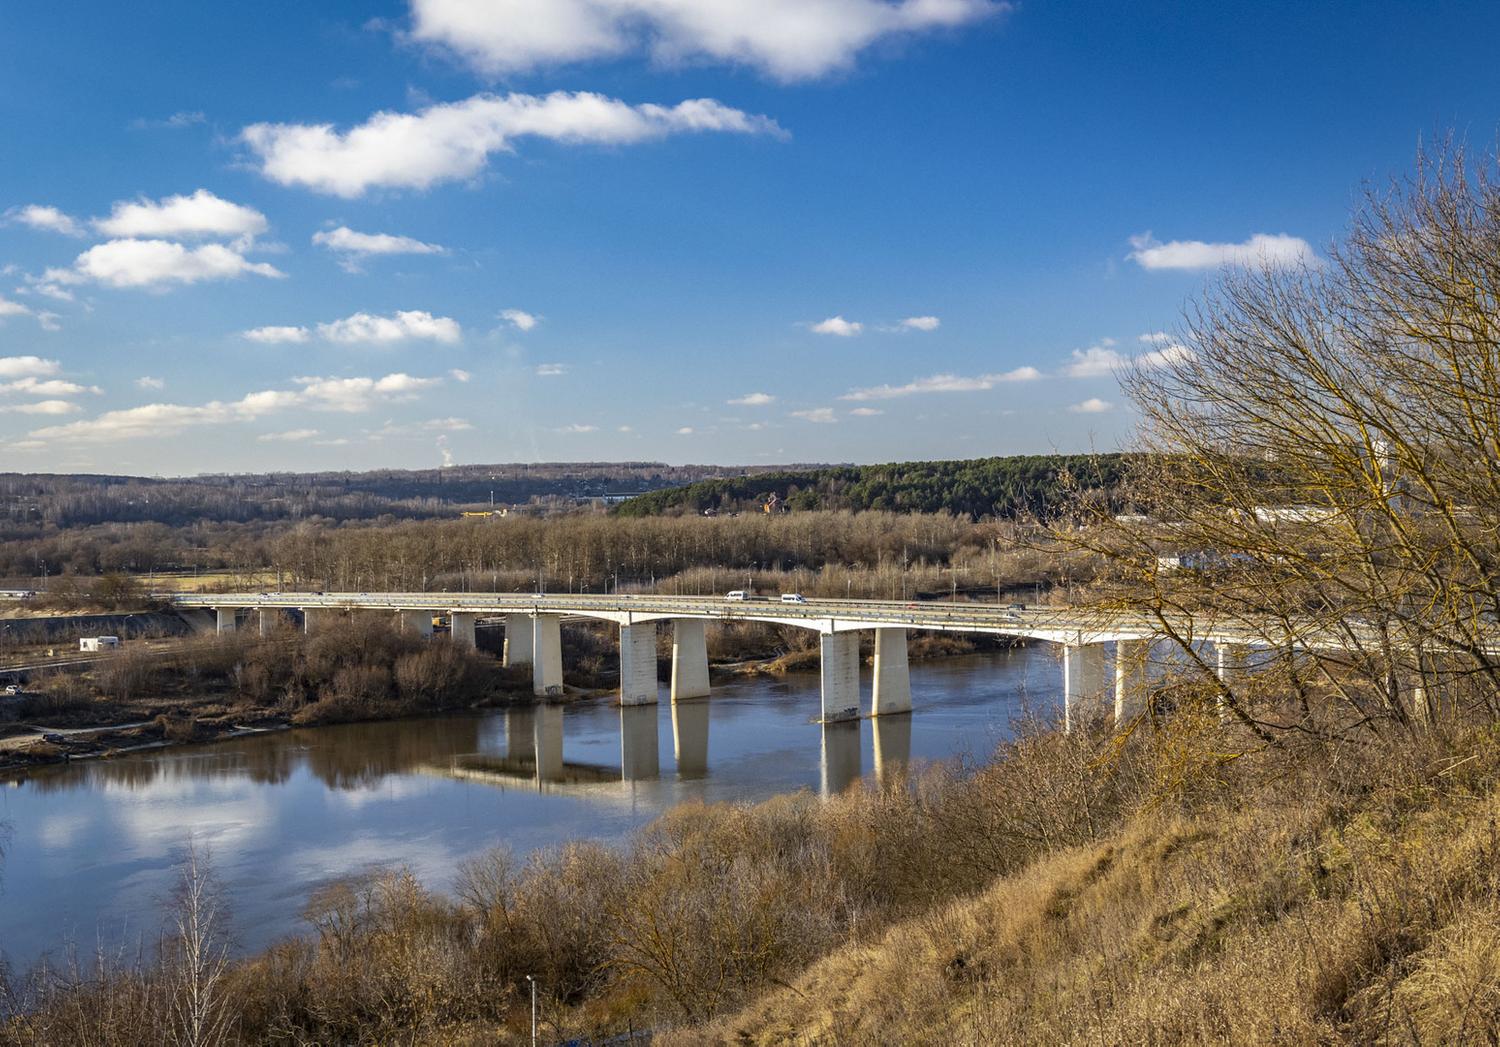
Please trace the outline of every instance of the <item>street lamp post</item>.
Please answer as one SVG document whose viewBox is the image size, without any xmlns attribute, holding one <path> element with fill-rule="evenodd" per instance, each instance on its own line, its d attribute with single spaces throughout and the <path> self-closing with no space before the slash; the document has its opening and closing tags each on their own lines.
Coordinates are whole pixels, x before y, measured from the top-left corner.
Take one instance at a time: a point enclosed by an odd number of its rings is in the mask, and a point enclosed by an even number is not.
<svg viewBox="0 0 1500 1047">
<path fill-rule="evenodd" d="M 527 975 L 526 980 L 530 984 L 531 996 L 531 1037 L 532 1047 L 536 1047 L 537 1041 L 537 999 L 536 992 L 537 988 L 535 978 L 531 975 Z"/>
</svg>

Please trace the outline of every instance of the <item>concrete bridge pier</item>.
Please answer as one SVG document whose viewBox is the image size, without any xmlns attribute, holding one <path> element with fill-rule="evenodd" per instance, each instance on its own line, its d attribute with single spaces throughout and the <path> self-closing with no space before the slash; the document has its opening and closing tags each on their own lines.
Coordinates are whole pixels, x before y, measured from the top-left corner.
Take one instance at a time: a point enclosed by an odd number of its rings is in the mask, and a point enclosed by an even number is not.
<svg viewBox="0 0 1500 1047">
<path fill-rule="evenodd" d="M 657 666 L 656 629 L 654 622 L 620 625 L 620 705 L 625 706 L 654 705 L 659 702 L 659 686 Z"/>
<path fill-rule="evenodd" d="M 859 633 L 852 631 L 821 634 L 821 671 L 822 719 L 825 723 L 859 718 Z"/>
<path fill-rule="evenodd" d="M 282 616 L 279 610 L 261 608 L 257 612 L 258 635 L 263 638 L 270 636 L 274 631 Z"/>
<path fill-rule="evenodd" d="M 505 667 L 512 667 L 533 664 L 533 626 L 530 615 L 512 613 L 505 616 L 504 641 L 502 663 Z"/>
<path fill-rule="evenodd" d="M 705 624 L 703 619 L 676 619 L 673 624 L 672 664 L 670 688 L 670 701 L 707 697 L 710 693 L 710 686 Z"/>
<path fill-rule="evenodd" d="M 1085 724 L 1104 713 L 1105 670 L 1105 652 L 1102 644 L 1069 643 L 1064 645 L 1063 656 L 1065 731 L 1070 731 L 1081 724 Z"/>
<path fill-rule="evenodd" d="M 1148 695 L 1148 664 L 1152 643 L 1148 640 L 1119 640 L 1115 645 L 1114 682 L 1114 715 L 1116 724 L 1125 724 L 1144 712 Z"/>
<path fill-rule="evenodd" d="M 707 774 L 708 764 L 709 702 L 700 700 L 686 700 L 679 702 L 674 700 L 671 705 L 675 763 L 679 777 L 698 778 Z"/>
<path fill-rule="evenodd" d="M 305 635 L 312 635 L 326 625 L 327 619 L 336 612 L 326 609 L 306 607 L 301 609 L 303 620 L 303 631 Z"/>
<path fill-rule="evenodd" d="M 451 611 L 449 615 L 450 629 L 450 639 L 456 645 L 472 650 L 477 648 L 476 629 L 477 613 L 471 612 Z"/>
<path fill-rule="evenodd" d="M 238 608 L 215 608 L 217 634 L 221 635 L 236 632 L 238 621 Z"/>
<path fill-rule="evenodd" d="M 431 611 L 417 610 L 400 610 L 398 614 L 400 629 L 402 633 L 413 634 L 423 638 L 429 638 L 433 635 L 432 615 Z"/>
<path fill-rule="evenodd" d="M 561 616 L 542 614 L 533 616 L 533 692 L 538 697 L 560 696 L 563 692 L 562 656 L 560 633 Z"/>
<path fill-rule="evenodd" d="M 658 710 L 656 703 L 648 705 L 620 706 L 621 730 L 622 779 L 627 782 L 659 778 L 660 767 L 659 759 Z"/>
<path fill-rule="evenodd" d="M 876 628 L 875 635 L 873 678 L 872 715 L 877 717 L 884 714 L 909 713 L 913 709 L 909 672 L 907 630 L 903 628 Z"/>
</svg>

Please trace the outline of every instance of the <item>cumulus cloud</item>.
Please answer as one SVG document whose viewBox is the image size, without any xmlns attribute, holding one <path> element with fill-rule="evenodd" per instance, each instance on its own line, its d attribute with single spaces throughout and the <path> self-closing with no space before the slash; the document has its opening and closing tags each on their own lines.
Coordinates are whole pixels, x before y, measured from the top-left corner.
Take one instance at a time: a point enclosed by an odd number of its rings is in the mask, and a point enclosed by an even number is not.
<svg viewBox="0 0 1500 1047">
<path fill-rule="evenodd" d="M 791 416 L 805 420 L 813 423 L 826 424 L 836 423 L 837 419 L 833 409 L 828 407 L 795 411 L 791 412 Z"/>
<path fill-rule="evenodd" d="M 542 321 L 540 316 L 518 309 L 511 308 L 504 310 L 499 314 L 499 318 L 503 321 L 522 331 L 531 331 Z"/>
<path fill-rule="evenodd" d="M 427 311 L 412 310 L 396 312 L 389 317 L 360 312 L 343 319 L 317 325 L 319 336 L 329 342 L 346 345 L 367 344 L 388 344 L 409 340 L 429 340 L 447 344 L 457 343 L 461 337 L 461 326 L 453 318 L 435 316 Z"/>
<path fill-rule="evenodd" d="M 1147 270 L 1196 270 L 1251 266 L 1294 267 L 1300 265 L 1316 265 L 1319 260 L 1311 245 L 1303 239 L 1285 234 L 1256 234 L 1241 243 L 1219 243 L 1199 241 L 1173 241 L 1162 244 L 1147 233 L 1131 238 L 1130 242 L 1133 249 L 1127 257 Z"/>
<path fill-rule="evenodd" d="M 45 415 L 63 415 L 77 412 L 82 409 L 72 402 L 61 400 L 45 400 L 30 403 L 6 406 L 0 406 L 0 412 Z"/>
<path fill-rule="evenodd" d="M 40 378 L 27 376 L 0 383 L 0 394 L 23 395 L 47 397 L 59 397 L 80 395 L 86 393 L 101 394 L 102 390 L 96 386 L 85 386 L 68 380 L 55 378 Z"/>
<path fill-rule="evenodd" d="M 1129 357 L 1114 348 L 1115 340 L 1106 338 L 1101 340 L 1099 344 L 1080 350 L 1072 350 L 1071 361 L 1064 369 L 1064 373 L 1067 377 L 1078 378 L 1092 378 L 1112 375 L 1129 363 Z"/>
<path fill-rule="evenodd" d="M 856 321 L 848 321 L 841 315 L 837 315 L 811 325 L 811 329 L 814 333 L 842 337 L 852 337 L 861 333 L 864 325 Z"/>
<path fill-rule="evenodd" d="M 182 238 L 251 239 L 264 233 L 268 226 L 265 216 L 255 209 L 225 200 L 204 188 L 189 195 L 175 195 L 156 200 L 116 201 L 109 217 L 93 221 L 94 228 L 104 236 L 121 239 L 154 238 Z"/>
<path fill-rule="evenodd" d="M 851 416 L 862 417 L 870 417 L 882 415 L 884 411 L 880 409 L 867 407 L 854 408 L 849 412 Z"/>
<path fill-rule="evenodd" d="M 921 394 L 987 391 L 1001 384 L 1032 381 L 1041 377 L 1041 372 L 1032 366 L 1024 366 L 1010 371 L 969 377 L 946 373 L 918 379 L 901 386 L 885 385 L 855 389 L 839 398 L 846 401 L 886 400 Z"/>
<path fill-rule="evenodd" d="M 164 388 L 165 384 L 164 380 L 160 378 L 148 376 L 143 376 L 136 379 L 134 383 L 136 387 L 145 390 L 160 390 Z"/>
<path fill-rule="evenodd" d="M 859 53 L 879 41 L 926 31 L 963 27 L 1012 9 L 1010 3 L 995 0 L 758 0 L 754 4 L 713 0 L 411 0 L 411 39 L 454 51 L 483 73 L 498 77 L 547 65 L 606 58 L 644 50 L 660 63 L 711 62 L 745 65 L 783 81 L 805 80 L 850 67 Z"/>
<path fill-rule="evenodd" d="M 258 442 L 299 442 L 311 439 L 320 435 L 320 430 L 311 428 L 303 428 L 262 434 L 257 437 Z"/>
<path fill-rule="evenodd" d="M 1097 397 L 1093 397 L 1072 405 L 1068 408 L 1072 413 L 1091 414 L 1103 413 L 1112 409 L 1113 405 L 1109 402 Z"/>
<path fill-rule="evenodd" d="M 54 375 L 60 372 L 60 361 L 48 359 L 33 355 L 0 357 L 0 379 L 11 379 L 21 377 L 32 377 Z"/>
<path fill-rule="evenodd" d="M 24 305 L 7 299 L 3 296 L 0 296 L 0 319 L 12 316 L 20 316 L 31 315 L 31 309 Z"/>
<path fill-rule="evenodd" d="M 762 392 L 753 392 L 726 402 L 731 405 L 750 406 L 763 406 L 773 403 L 776 398 L 769 394 Z"/>
<path fill-rule="evenodd" d="M 311 334 L 307 327 L 297 326 L 271 325 L 256 328 L 243 332 L 242 336 L 248 340 L 262 344 L 303 343 L 309 341 Z"/>
<path fill-rule="evenodd" d="M 1157 348 L 1150 350 L 1135 357 L 1136 366 L 1151 368 L 1174 366 L 1193 360 L 1196 356 L 1188 347 L 1179 343 L 1169 342 L 1159 344 Z"/>
<path fill-rule="evenodd" d="M 350 258 L 405 254 L 426 255 L 443 254 L 447 251 L 443 246 L 424 242 L 410 237 L 383 233 L 371 234 L 354 231 L 344 225 L 331 230 L 319 231 L 312 236 L 312 243 L 346 256 L 346 265 Z"/>
<path fill-rule="evenodd" d="M 897 329 L 903 331 L 913 331 L 930 332 L 938 329 L 941 325 L 941 319 L 935 316 L 917 316 L 904 319 L 897 325 Z"/>
<path fill-rule="evenodd" d="M 582 424 L 576 423 L 555 429 L 556 432 L 567 434 L 581 434 L 592 433 L 598 431 L 598 426 L 591 424 Z"/>
<path fill-rule="evenodd" d="M 566 375 L 570 369 L 568 365 L 560 363 L 543 363 L 537 365 L 534 372 L 538 377 L 553 377 Z"/>
<path fill-rule="evenodd" d="M 733 109 L 711 99 L 688 100 L 671 107 L 651 104 L 634 105 L 593 93 L 556 92 L 545 96 L 480 94 L 463 101 L 434 105 L 414 113 L 378 112 L 358 126 L 342 132 L 330 124 L 256 124 L 246 127 L 239 138 L 256 157 L 261 173 L 273 181 L 349 198 L 357 197 L 374 188 L 423 189 L 444 181 L 469 179 L 481 173 L 492 153 L 511 149 L 515 139 L 531 135 L 568 144 L 630 144 L 680 133 L 723 132 L 747 134 L 782 133 L 773 120 Z"/>
<path fill-rule="evenodd" d="M 157 239 L 115 239 L 96 245 L 79 255 L 71 269 L 49 269 L 42 280 L 45 285 L 74 284 L 93 282 L 109 287 L 160 290 L 173 285 L 232 279 L 249 274 L 278 278 L 286 275 L 269 264 L 251 262 L 239 251 L 221 244 L 212 243 L 190 248 L 175 242 Z"/>
<path fill-rule="evenodd" d="M 7 221 L 41 231 L 47 231 L 75 237 L 85 235 L 85 230 L 82 224 L 56 207 L 45 205 L 31 204 L 11 209 L 5 215 Z"/>
<path fill-rule="evenodd" d="M 684 426 L 679 428 L 675 431 L 675 435 L 679 435 L 683 436 L 688 435 L 692 435 L 695 433 L 695 429 L 690 426 Z"/>
<path fill-rule="evenodd" d="M 472 376 L 468 371 L 460 369 L 451 369 L 448 373 L 451 378 L 460 383 L 465 383 L 469 382 Z"/>
<path fill-rule="evenodd" d="M 407 400 L 421 390 L 440 384 L 441 380 L 397 373 L 379 377 L 326 378 L 304 377 L 293 380 L 300 388 L 257 391 L 231 402 L 214 401 L 198 405 L 156 403 L 105 412 L 93 418 L 39 429 L 28 434 L 28 442 L 44 445 L 48 443 L 95 444 L 131 439 L 170 437 L 195 427 L 253 421 L 284 410 L 299 409 L 358 412 L 386 403 Z"/>
</svg>

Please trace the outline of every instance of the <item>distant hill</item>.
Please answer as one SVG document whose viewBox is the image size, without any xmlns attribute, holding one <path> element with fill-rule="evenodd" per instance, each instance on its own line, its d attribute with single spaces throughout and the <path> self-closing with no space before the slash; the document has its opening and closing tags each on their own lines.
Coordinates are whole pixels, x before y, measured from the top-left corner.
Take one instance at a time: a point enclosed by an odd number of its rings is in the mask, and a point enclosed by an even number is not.
<svg viewBox="0 0 1500 1047">
<path fill-rule="evenodd" d="M 704 480 L 677 487 L 650 492 L 621 503 L 614 512 L 627 516 L 715 512 L 756 511 L 773 495 L 790 510 L 839 509 L 852 511 L 947 512 L 977 518 L 1051 517 L 1059 511 L 1066 498 L 1065 476 L 1070 474 L 1083 489 L 1112 489 L 1119 484 L 1128 455 L 1120 454 L 1020 456 L 796 469 Z"/>
</svg>

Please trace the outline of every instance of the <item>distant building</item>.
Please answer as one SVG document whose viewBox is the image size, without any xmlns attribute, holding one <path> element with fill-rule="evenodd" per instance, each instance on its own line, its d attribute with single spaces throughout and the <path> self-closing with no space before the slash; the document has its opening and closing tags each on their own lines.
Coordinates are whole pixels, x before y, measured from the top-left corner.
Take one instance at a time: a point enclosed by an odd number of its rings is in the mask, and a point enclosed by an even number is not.
<svg viewBox="0 0 1500 1047">
<path fill-rule="evenodd" d="M 118 648 L 121 640 L 116 636 L 80 637 L 80 651 L 87 652 L 96 652 Z"/>
</svg>

